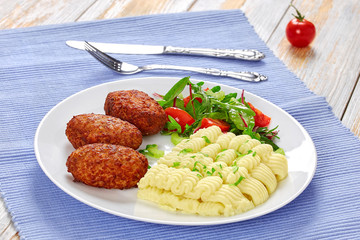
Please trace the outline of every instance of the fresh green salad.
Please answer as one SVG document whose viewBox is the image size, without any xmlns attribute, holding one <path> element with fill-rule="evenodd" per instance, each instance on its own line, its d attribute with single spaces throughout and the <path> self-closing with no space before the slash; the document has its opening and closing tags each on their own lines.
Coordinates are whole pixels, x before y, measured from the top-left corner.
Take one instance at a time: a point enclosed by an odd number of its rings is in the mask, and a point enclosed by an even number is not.
<svg viewBox="0 0 360 240">
<path fill-rule="evenodd" d="M 204 82 L 192 83 L 189 77 L 185 77 L 177 82 L 164 96 L 157 93 L 154 94 L 158 102 L 163 108 L 168 117 L 168 121 L 165 126 L 161 134 L 171 134 L 171 141 L 175 144 L 202 128 L 205 128 L 216 125 L 224 132 L 232 132 L 238 135 L 245 134 L 264 143 L 271 144 L 275 150 L 283 151 L 273 141 L 278 138 L 277 127 L 270 129 L 268 128 L 271 118 L 263 113 L 249 102 L 245 100 L 244 89 L 239 97 L 237 93 L 233 93 L 225 94 L 218 85 L 212 88 L 203 88 Z M 187 93 L 190 93 L 186 98 L 182 95 Z"/>
</svg>

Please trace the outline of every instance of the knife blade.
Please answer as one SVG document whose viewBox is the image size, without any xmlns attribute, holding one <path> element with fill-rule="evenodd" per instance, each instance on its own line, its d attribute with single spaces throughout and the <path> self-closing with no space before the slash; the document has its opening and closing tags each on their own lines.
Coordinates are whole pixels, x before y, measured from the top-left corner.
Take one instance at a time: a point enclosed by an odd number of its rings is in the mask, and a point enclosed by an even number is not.
<svg viewBox="0 0 360 240">
<path fill-rule="evenodd" d="M 125 54 L 177 54 L 192 55 L 212 57 L 226 58 L 230 58 L 251 61 L 258 61 L 262 60 L 266 56 L 261 52 L 256 50 L 250 49 L 237 50 L 233 49 L 221 49 L 199 48 L 190 48 L 178 47 L 166 46 L 146 45 L 124 44 L 106 43 L 92 42 L 88 42 L 94 46 L 101 51 L 108 53 Z M 65 42 L 69 46 L 78 49 L 85 50 L 84 45 L 84 41 L 79 41 L 69 40 Z"/>
</svg>

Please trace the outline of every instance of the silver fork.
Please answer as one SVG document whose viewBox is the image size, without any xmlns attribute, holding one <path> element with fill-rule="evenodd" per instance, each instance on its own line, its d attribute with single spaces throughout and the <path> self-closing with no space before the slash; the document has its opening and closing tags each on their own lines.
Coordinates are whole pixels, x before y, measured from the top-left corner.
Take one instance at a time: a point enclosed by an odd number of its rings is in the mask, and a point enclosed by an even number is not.
<svg viewBox="0 0 360 240">
<path fill-rule="evenodd" d="M 84 46 L 85 50 L 104 65 L 120 74 L 133 74 L 144 71 L 149 70 L 161 69 L 172 70 L 182 70 L 196 72 L 216 76 L 230 77 L 233 78 L 251 82 L 258 82 L 267 80 L 267 77 L 261 74 L 254 72 L 239 72 L 225 71 L 217 69 L 211 68 L 189 67 L 182 66 L 166 65 L 159 65 L 155 64 L 142 66 L 141 67 L 126 63 L 118 60 L 110 56 L 99 50 L 93 46 L 89 43 L 85 41 Z"/>
</svg>

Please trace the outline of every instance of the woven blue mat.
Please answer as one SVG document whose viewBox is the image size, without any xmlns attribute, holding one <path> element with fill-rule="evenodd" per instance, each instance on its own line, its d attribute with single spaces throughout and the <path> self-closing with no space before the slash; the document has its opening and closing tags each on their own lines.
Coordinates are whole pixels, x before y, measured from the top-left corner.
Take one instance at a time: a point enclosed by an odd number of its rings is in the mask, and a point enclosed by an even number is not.
<svg viewBox="0 0 360 240">
<path fill-rule="evenodd" d="M 268 48 L 259 38 L 241 11 L 232 10 L 145 16 L 110 20 L 66 24 L 0 31 L 0 134 L 0 181 L 1 193 L 23 239 L 216 239 L 220 238 L 235 239 L 321 239 L 353 239 L 360 236 L 360 190 L 358 176 L 360 168 L 360 142 L 333 114 L 325 99 L 312 93 L 304 85 Z M 218 48 L 254 48 L 266 53 L 266 58 L 260 62 L 251 62 L 191 56 L 149 55 L 123 55 L 120 59 L 138 65 L 154 63 L 220 68 L 233 71 L 246 70 L 261 72 L 269 77 L 269 81 L 256 84 L 243 82 L 228 78 L 220 78 L 191 73 L 192 78 L 221 83 L 250 91 L 280 106 L 298 120 L 310 134 L 316 146 L 318 157 L 317 170 L 312 182 L 300 196 L 284 207 L 267 215 L 246 221 L 224 225 L 192 227 L 161 225 L 131 220 L 109 214 L 88 206 L 69 196 L 51 182 L 38 165 L 33 148 L 34 134 L 39 123 L 46 113 L 60 101 L 81 90 L 103 83 L 123 79 L 153 76 L 180 77 L 188 76 L 189 72 L 161 71 L 140 73 L 131 77 L 118 75 L 96 62 L 88 53 L 67 47 L 64 42 L 69 39 L 108 42 Z"/>
</svg>

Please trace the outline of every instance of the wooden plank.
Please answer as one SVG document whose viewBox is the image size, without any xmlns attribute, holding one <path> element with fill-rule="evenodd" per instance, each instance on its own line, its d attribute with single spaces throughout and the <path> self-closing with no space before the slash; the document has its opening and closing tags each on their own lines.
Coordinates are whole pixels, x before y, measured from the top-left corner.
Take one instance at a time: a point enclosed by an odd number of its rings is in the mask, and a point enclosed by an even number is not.
<svg viewBox="0 0 360 240">
<path fill-rule="evenodd" d="M 325 96 L 327 100 L 332 107 L 334 113 L 339 118 L 343 115 L 359 74 L 360 64 L 359 58 L 360 54 L 360 39 L 358 34 L 360 30 L 360 2 L 356 0 L 340 1 L 342 0 L 303 1 L 297 0 L 293 3 L 307 18 L 314 23 L 317 29 L 317 35 L 310 47 L 302 48 L 295 48 L 290 45 L 285 36 L 285 29 L 287 24 L 292 17 L 293 10 L 289 9 L 272 36 L 267 43 L 274 52 L 288 67 L 292 71 L 313 91 L 318 95 Z"/>
<path fill-rule="evenodd" d="M 5 206 L 5 204 L 2 198 L 0 198 L 0 239 L 19 239 L 19 237 L 13 223 L 12 222 L 11 217 L 7 210 Z"/>
<path fill-rule="evenodd" d="M 344 115 L 342 119 L 343 124 L 351 130 L 356 136 L 360 138 L 360 87 L 360 75 L 358 79 L 357 85 L 353 93 Z"/>
<path fill-rule="evenodd" d="M 221 1 L 213 0 L 198 0 L 193 6 L 190 11 L 217 10 L 215 9 L 241 9 L 245 14 L 247 16 L 250 23 L 263 41 L 267 41 L 277 26 L 279 21 L 280 21 L 288 8 L 288 2 L 281 0 L 266 1 L 258 0 L 248 0 L 250 1 L 242 0 L 219 0 Z M 271 15 L 271 17 L 267 16 Z"/>
<path fill-rule="evenodd" d="M 106 19 L 123 17 L 144 15 L 151 14 L 164 13 L 168 13 L 185 12 L 193 4 L 194 0 L 184 0 L 180 1 L 172 0 L 154 0 L 150 1 L 136 0 L 124 0 L 120 1 L 116 0 L 98 0 L 77 20 L 81 21 L 85 21 L 97 19 Z"/>
<path fill-rule="evenodd" d="M 97 0 L 81 0 L 83 1 L 71 0 L 58 1 L 54 0 L 22 0 L 11 1 L 1 0 L 0 2 L 1 6 L 5 6 L 5 10 L 1 10 L 0 29 L 27 27 L 39 25 L 56 24 L 75 21 L 83 12 L 93 4 Z"/>
</svg>

